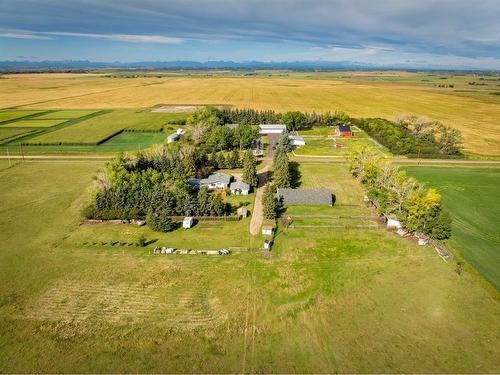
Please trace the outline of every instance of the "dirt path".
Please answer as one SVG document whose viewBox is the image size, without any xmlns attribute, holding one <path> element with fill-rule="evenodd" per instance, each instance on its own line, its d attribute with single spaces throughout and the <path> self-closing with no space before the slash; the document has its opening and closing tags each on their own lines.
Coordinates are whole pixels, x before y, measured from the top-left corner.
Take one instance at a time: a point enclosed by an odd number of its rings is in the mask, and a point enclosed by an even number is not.
<svg viewBox="0 0 500 375">
<path fill-rule="evenodd" d="M 256 235 L 258 234 L 263 221 L 263 214 L 262 197 L 265 186 L 267 182 L 269 166 L 271 161 L 270 159 L 265 159 L 265 166 L 257 172 L 258 176 L 258 187 L 256 191 L 254 206 L 249 230 L 252 235 Z"/>
</svg>

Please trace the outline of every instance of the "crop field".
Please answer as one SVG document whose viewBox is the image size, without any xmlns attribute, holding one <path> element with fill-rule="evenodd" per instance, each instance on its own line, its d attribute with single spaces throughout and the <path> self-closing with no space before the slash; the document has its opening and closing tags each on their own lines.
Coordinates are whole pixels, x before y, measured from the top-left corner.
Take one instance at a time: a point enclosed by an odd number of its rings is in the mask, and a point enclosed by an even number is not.
<svg viewBox="0 0 500 375">
<path fill-rule="evenodd" d="M 45 75 L 5 75 L 0 84 L 0 102 L 5 107 L 19 107 L 31 109 L 93 109 L 149 107 L 161 104 L 218 104 L 260 109 L 318 111 L 329 111 L 342 110 L 355 117 L 380 117 L 392 119 L 399 113 L 415 114 L 438 120 L 461 130 L 464 136 L 465 151 L 485 155 L 500 155 L 499 141 L 500 95 L 494 95 L 498 90 L 496 79 L 484 79 L 485 86 L 472 86 L 467 83 L 486 77 L 464 75 L 397 72 L 325 73 L 286 73 L 268 76 L 244 77 L 233 75 L 215 75 L 211 77 L 173 75 L 160 77 L 120 78 L 111 78 L 104 75 L 80 76 L 62 74 L 52 77 Z M 441 88 L 438 83 L 453 83 L 454 88 Z"/>
<path fill-rule="evenodd" d="M 89 115 L 96 112 L 97 111 L 75 110 L 65 110 L 61 111 L 52 111 L 35 117 L 35 119 L 72 119 L 81 117 Z"/>
<path fill-rule="evenodd" d="M 139 110 L 118 110 L 96 116 L 73 125 L 30 139 L 28 143 L 55 144 L 79 144 L 97 144 L 116 133 L 124 129 L 130 129 L 152 131 L 160 131 L 164 126 L 170 122 L 186 116 L 185 114 L 155 113 Z"/>
<path fill-rule="evenodd" d="M 46 128 L 61 124 L 68 120 L 62 119 L 27 119 L 25 120 L 21 119 L 16 121 L 0 125 L 0 127 L 4 128 L 14 127 L 19 128 L 23 127 L 36 128 Z"/>
<path fill-rule="evenodd" d="M 499 215 L 500 209 L 499 197 L 500 175 L 500 168 L 414 167 L 405 167 L 408 173 L 431 186 L 435 186 L 442 195 L 445 205 L 453 215 L 453 235 L 449 242 L 452 247 L 483 276 L 500 291 L 500 270 L 498 266 L 500 262 L 500 219 Z"/>
<path fill-rule="evenodd" d="M 81 208 L 95 172 L 103 166 L 102 162 L 43 161 L 18 163 L 9 168 L 6 161 L 0 160 L 0 242 L 0 338 L 0 372 L 288 372 L 499 372 L 500 331 L 497 324 L 500 308 L 497 299 L 466 272 L 460 276 L 429 247 L 421 247 L 381 229 L 361 230 L 289 228 L 285 233 L 279 229 L 271 258 L 262 258 L 260 251 L 236 251 L 226 257 L 202 255 L 151 255 L 151 249 L 158 245 L 193 248 L 235 246 L 260 247 L 263 238 L 248 236 L 249 218 L 238 222 L 200 223 L 190 230 L 177 229 L 165 235 L 152 232 L 147 228 L 120 224 L 79 225 Z M 372 211 L 362 206 L 362 190 L 341 165 L 302 164 L 300 168 L 302 186 L 325 186 L 337 195 L 337 206 L 330 209 L 336 213 L 362 212 L 369 216 Z M 144 234 L 150 243 L 144 248 L 133 244 Z M 236 197 L 247 201 L 252 197 Z"/>
<path fill-rule="evenodd" d="M 139 150 L 148 148 L 156 144 L 159 144 L 165 141 L 166 137 L 165 133 L 154 133 L 144 132 L 139 133 L 131 132 L 122 132 L 96 147 L 97 152 L 103 151 L 106 152 L 116 151 L 114 152 Z"/>
<path fill-rule="evenodd" d="M 0 111 L 0 122 L 8 121 L 24 117 L 33 115 L 37 113 L 41 113 L 41 111 L 25 110 L 10 110 L 12 111 L 6 110 L 8 111 Z"/>
<path fill-rule="evenodd" d="M 3 141 L 10 139 L 23 134 L 26 134 L 32 131 L 32 129 L 20 128 L 4 128 L 0 127 L 0 142 Z"/>
</svg>

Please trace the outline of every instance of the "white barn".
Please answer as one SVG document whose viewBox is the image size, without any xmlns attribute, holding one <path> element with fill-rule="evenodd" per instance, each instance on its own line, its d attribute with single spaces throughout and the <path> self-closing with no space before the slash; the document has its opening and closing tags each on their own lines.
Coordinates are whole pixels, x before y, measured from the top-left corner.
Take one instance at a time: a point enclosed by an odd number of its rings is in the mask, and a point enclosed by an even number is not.
<svg viewBox="0 0 500 375">
<path fill-rule="evenodd" d="M 260 124 L 259 126 L 260 130 L 260 134 L 264 135 L 271 134 L 280 134 L 286 129 L 285 125 L 279 124 Z"/>
</svg>

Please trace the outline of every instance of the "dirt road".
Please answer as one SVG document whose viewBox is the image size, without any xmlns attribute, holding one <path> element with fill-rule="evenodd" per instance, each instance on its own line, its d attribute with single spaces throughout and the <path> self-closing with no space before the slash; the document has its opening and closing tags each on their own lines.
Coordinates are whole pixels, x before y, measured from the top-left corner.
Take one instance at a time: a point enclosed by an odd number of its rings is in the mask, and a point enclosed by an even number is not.
<svg viewBox="0 0 500 375">
<path fill-rule="evenodd" d="M 268 159 L 264 160 L 265 166 L 257 171 L 258 177 L 258 187 L 256 190 L 254 206 L 251 220 L 249 230 L 252 235 L 257 235 L 261 227 L 263 220 L 263 214 L 262 197 L 265 186 L 267 182 L 269 166 L 272 160 Z"/>
</svg>

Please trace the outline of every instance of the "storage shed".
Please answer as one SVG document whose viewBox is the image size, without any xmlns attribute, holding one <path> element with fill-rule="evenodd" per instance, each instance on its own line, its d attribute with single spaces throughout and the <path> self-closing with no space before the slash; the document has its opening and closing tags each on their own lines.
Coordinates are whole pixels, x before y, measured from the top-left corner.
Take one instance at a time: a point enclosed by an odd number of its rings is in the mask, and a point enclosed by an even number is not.
<svg viewBox="0 0 500 375">
<path fill-rule="evenodd" d="M 262 226 L 262 234 L 265 235 L 272 235 L 273 233 L 274 228 L 270 226 Z"/>
<path fill-rule="evenodd" d="M 183 228 L 186 229 L 190 229 L 193 225 L 194 221 L 193 217 L 185 217 L 183 221 Z"/>
</svg>

